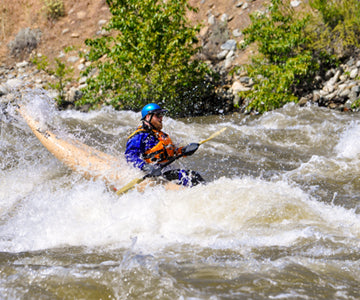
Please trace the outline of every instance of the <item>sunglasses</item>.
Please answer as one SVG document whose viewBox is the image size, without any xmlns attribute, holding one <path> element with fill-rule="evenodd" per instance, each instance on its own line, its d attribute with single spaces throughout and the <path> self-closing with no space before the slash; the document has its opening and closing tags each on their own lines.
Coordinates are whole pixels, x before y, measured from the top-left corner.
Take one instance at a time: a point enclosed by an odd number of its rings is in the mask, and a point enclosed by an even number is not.
<svg viewBox="0 0 360 300">
<path fill-rule="evenodd" d="M 154 117 L 155 116 L 158 118 L 160 118 L 164 116 L 164 114 L 162 113 L 154 113 Z"/>
</svg>

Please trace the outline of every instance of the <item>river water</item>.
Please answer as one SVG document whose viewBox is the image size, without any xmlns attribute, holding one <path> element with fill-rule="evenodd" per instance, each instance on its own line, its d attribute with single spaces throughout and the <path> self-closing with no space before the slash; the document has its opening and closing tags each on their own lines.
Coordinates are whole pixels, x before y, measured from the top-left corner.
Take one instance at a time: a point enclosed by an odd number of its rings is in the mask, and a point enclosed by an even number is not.
<svg viewBox="0 0 360 300">
<path fill-rule="evenodd" d="M 181 191 L 166 191 L 163 186 L 149 187 L 143 193 L 133 190 L 119 197 L 102 182 L 84 179 L 55 159 L 40 143 L 10 103 L 1 115 L 0 150 L 0 299 L 310 299 L 360 299 L 360 114 L 339 112 L 312 106 L 300 107 L 293 105 L 259 116 L 246 116 L 238 114 L 176 120 L 164 117 L 164 128 L 178 144 L 201 141 L 223 127 L 229 128 L 218 137 L 202 145 L 194 155 L 178 161 L 178 165 L 199 171 L 209 183 Z M 139 123 L 139 114 L 125 111 L 118 112 L 108 108 L 96 112 L 56 111 L 49 98 L 44 94 L 27 91 L 17 102 L 21 102 L 41 117 L 43 125 L 65 138 L 75 138 L 100 150 L 122 158 L 127 137 Z"/>
</svg>

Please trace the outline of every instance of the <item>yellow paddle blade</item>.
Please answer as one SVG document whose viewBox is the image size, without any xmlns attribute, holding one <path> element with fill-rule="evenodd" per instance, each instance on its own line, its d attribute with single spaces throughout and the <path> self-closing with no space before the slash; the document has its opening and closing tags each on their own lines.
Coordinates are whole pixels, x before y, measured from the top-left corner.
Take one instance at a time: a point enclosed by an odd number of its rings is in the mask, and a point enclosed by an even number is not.
<svg viewBox="0 0 360 300">
<path fill-rule="evenodd" d="M 212 139 L 219 135 L 227 129 L 227 127 L 225 127 L 220 130 L 212 134 L 211 136 L 206 139 L 199 142 L 200 145 L 206 142 L 207 142 Z"/>
<path fill-rule="evenodd" d="M 121 195 L 125 193 L 135 187 L 135 185 L 139 184 L 140 183 L 144 180 L 146 179 L 143 178 L 136 178 L 127 184 L 122 188 L 116 192 L 117 195 Z"/>
</svg>

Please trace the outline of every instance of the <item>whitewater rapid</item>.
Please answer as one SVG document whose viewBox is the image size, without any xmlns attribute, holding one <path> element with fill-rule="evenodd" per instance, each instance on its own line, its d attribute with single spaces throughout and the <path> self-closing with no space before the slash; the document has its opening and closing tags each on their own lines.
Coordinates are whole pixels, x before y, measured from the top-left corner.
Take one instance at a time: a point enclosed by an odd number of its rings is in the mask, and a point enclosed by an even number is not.
<svg viewBox="0 0 360 300">
<path fill-rule="evenodd" d="M 263 298 L 314 298 L 313 290 L 319 285 L 310 273 L 316 273 L 324 282 L 324 286 L 335 286 L 340 278 L 344 278 L 340 286 L 320 292 L 320 298 L 326 298 L 330 290 L 335 298 L 360 296 L 359 283 L 360 219 L 359 215 L 360 183 L 360 116 L 309 106 L 301 108 L 292 103 L 282 109 L 259 116 L 246 116 L 238 114 L 176 120 L 164 117 L 164 129 L 178 145 L 201 141 L 223 127 L 228 128 L 222 135 L 202 145 L 193 156 L 178 161 L 177 166 L 197 170 L 208 180 L 207 184 L 177 191 L 166 191 L 163 186 L 148 187 L 143 194 L 133 189 L 119 198 L 102 180 L 89 180 L 70 170 L 43 147 L 14 108 L 14 103 L 9 103 L 1 119 L 0 146 L 1 157 L 0 186 L 0 251 L 10 256 L 25 253 L 25 258 L 3 260 L 2 295 L 26 295 L 26 284 L 23 290 L 20 278 L 30 276 L 28 267 L 15 267 L 19 265 L 46 264 L 48 273 L 31 273 L 33 280 L 41 281 L 43 287 L 64 271 L 58 267 L 68 263 L 71 272 L 64 277 L 72 283 L 79 269 L 88 268 L 89 273 L 80 272 L 78 277 L 96 287 L 106 286 L 113 298 L 121 298 L 136 287 L 139 291 L 150 290 L 154 298 L 161 291 L 177 297 L 195 297 L 207 299 L 218 294 L 209 284 L 211 278 L 216 282 L 225 298 L 235 298 L 239 295 Z M 57 111 L 52 101 L 44 94 L 30 93 L 21 100 L 44 128 L 50 129 L 61 137 L 75 139 L 122 159 L 127 136 L 139 125 L 139 113 L 106 108 L 88 113 L 73 111 Z M 148 285 L 143 287 L 128 273 L 128 285 L 117 285 L 113 282 L 125 265 L 130 270 L 139 272 Z M 274 283 L 274 291 L 263 286 L 261 292 L 257 286 L 260 280 Z M 19 273 L 18 281 L 9 278 L 8 268 L 16 268 Z M 95 256 L 93 264 L 88 265 L 85 258 L 91 254 Z M 150 287 L 157 277 L 165 280 Z M 203 281 L 193 281 L 189 278 L 202 278 Z M 243 281 L 235 280 L 247 273 Z M 305 284 L 301 289 L 298 279 Z"/>
</svg>

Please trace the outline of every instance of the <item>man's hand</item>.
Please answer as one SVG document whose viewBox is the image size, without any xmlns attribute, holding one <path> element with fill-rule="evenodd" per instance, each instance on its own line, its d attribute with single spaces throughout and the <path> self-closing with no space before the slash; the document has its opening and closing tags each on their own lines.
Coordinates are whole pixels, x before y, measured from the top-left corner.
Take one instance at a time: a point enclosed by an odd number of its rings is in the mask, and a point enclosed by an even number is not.
<svg viewBox="0 0 360 300">
<path fill-rule="evenodd" d="M 188 156 L 189 156 L 195 153 L 197 149 L 198 149 L 200 144 L 198 143 L 190 143 L 190 144 L 184 147 L 183 150 L 183 155 Z"/>
<path fill-rule="evenodd" d="M 157 177 L 162 175 L 162 168 L 160 166 L 156 165 L 147 164 L 141 169 L 150 177 Z"/>
</svg>

